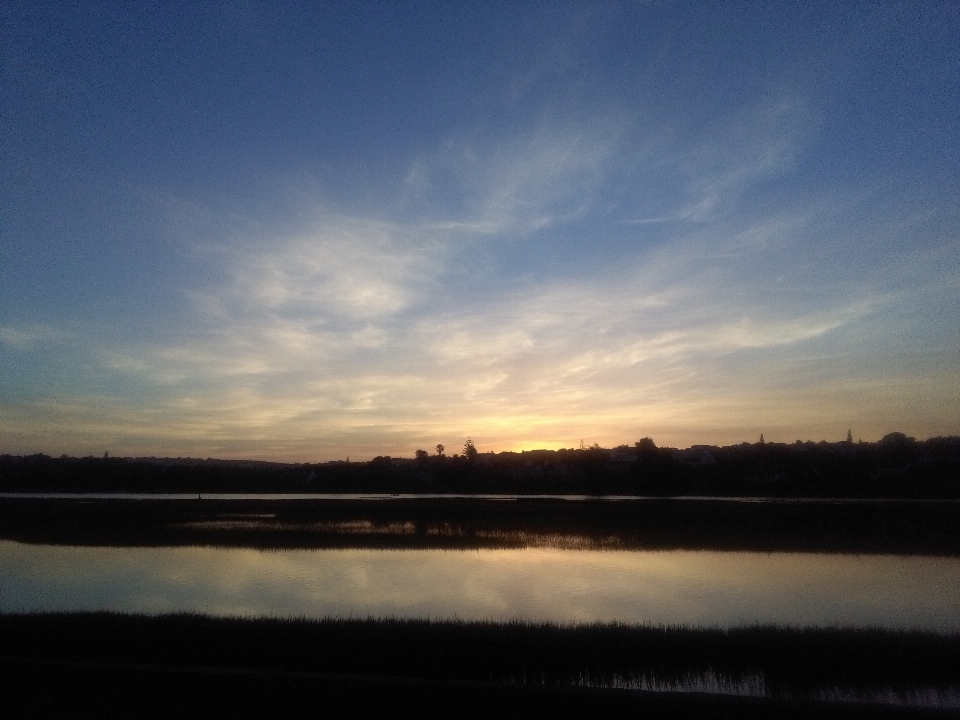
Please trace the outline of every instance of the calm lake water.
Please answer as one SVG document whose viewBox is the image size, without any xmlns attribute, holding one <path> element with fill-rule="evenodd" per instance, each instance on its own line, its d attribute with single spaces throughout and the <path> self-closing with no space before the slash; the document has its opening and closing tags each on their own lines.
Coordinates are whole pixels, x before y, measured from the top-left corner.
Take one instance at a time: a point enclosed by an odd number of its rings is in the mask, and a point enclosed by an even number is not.
<svg viewBox="0 0 960 720">
<path fill-rule="evenodd" d="M 453 501 L 467 499 L 499 502 L 536 499 L 543 500 L 561 500 L 573 502 L 636 502 L 669 500 L 694 502 L 702 501 L 755 504 L 759 503 L 788 504 L 860 504 L 877 505 L 905 502 L 895 498 L 801 498 L 717 496 L 668 496 L 602 495 L 515 494 L 397 493 L 202 493 L 201 498 L 208 500 L 250 500 L 267 501 L 342 500 L 397 501 L 417 499 L 448 500 Z M 196 500 L 199 495 L 191 493 L 118 493 L 0 492 L 0 499 L 103 500 Z M 957 505 L 960 501 L 939 499 L 908 499 L 911 504 L 926 504 Z"/>
<path fill-rule="evenodd" d="M 217 615 L 335 617 L 409 617 L 545 621 L 571 623 L 598 621 L 726 627 L 756 624 L 863 627 L 960 632 L 960 558 L 703 551 L 587 551 L 535 548 L 516 550 L 262 550 L 197 547 L 153 548 L 118 548 L 36 545 L 0 540 L 0 612 L 100 610 L 153 613 L 185 611 Z"/>
</svg>

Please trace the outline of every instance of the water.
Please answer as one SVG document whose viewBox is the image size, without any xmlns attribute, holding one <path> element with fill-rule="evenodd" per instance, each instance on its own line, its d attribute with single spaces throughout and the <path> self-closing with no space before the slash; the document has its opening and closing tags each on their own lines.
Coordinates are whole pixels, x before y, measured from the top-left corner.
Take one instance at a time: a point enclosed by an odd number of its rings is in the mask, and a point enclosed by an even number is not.
<svg viewBox="0 0 960 720">
<path fill-rule="evenodd" d="M 547 621 L 563 624 L 595 621 L 721 627 L 753 625 L 872 627 L 960 632 L 960 558 L 877 555 L 694 551 L 604 551 L 531 548 L 516 550 L 262 550 L 198 547 L 118 548 L 35 545 L 0 540 L 0 612 L 103 610 L 152 613 L 188 611 L 215 615 L 333 617 L 401 617 Z"/>
<path fill-rule="evenodd" d="M 919 504 L 954 505 L 960 504 L 959 500 L 918 498 L 903 499 L 895 498 L 832 498 L 728 496 L 665 496 L 554 494 L 402 493 L 138 493 L 108 492 L 75 493 L 65 492 L 0 492 L 0 499 L 95 500 L 174 500 L 195 501 L 199 497 L 204 500 L 239 501 L 365 500 L 369 501 L 436 500 L 512 501 L 523 500 L 561 500 L 573 502 L 605 502 L 684 501 L 691 502 L 706 501 L 736 504 L 814 504 L 847 505 Z"/>
</svg>

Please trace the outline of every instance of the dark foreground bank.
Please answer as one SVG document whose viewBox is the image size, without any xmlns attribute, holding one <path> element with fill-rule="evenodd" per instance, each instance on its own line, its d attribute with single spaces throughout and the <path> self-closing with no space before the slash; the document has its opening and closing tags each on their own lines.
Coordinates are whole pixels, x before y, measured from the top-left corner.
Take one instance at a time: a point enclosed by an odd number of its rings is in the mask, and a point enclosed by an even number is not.
<svg viewBox="0 0 960 720">
<path fill-rule="evenodd" d="M 692 549 L 960 555 L 960 501 L 896 501 L 742 502 L 714 499 L 629 499 L 620 501 L 523 498 L 514 500 L 413 498 L 384 500 L 326 499 L 280 501 L 205 499 L 182 500 L 56 499 L 13 497 L 0 498 L 0 538 L 34 543 L 113 546 L 172 546 L 195 545 L 264 548 L 500 548 L 534 546 L 627 549 Z"/>
<path fill-rule="evenodd" d="M 391 716 L 532 717 L 957 717 L 956 710 L 813 700 L 838 691 L 846 698 L 887 696 L 909 701 L 920 692 L 946 697 L 960 689 L 960 636 L 873 631 L 752 628 L 726 631 L 598 625 L 563 627 L 548 625 L 376 620 L 246 620 L 177 615 L 155 617 L 101 614 L 0 616 L 0 712 L 5 717 L 56 717 L 87 714 L 111 717 L 211 716 L 360 717 L 377 713 Z M 761 685 L 766 697 L 738 697 L 689 692 L 648 692 L 610 688 L 622 686 L 688 690 L 710 678 L 730 689 Z"/>
</svg>

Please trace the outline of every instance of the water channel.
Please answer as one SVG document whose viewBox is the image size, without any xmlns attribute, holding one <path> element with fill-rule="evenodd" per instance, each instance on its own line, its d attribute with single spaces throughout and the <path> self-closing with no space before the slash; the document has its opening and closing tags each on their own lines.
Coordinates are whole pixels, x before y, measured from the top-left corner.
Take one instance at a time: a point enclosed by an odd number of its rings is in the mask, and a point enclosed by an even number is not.
<svg viewBox="0 0 960 720">
<path fill-rule="evenodd" d="M 533 548 L 513 550 L 264 550 L 202 547 L 119 548 L 36 545 L 0 540 L 0 612 L 105 610 L 142 613 L 195 612 L 213 615 L 332 617 L 400 617 L 546 621 L 563 624 L 593 621 L 719 627 L 770 624 L 799 627 L 870 627 L 960 632 L 960 558 L 883 555 L 693 551 L 604 551 Z"/>
</svg>

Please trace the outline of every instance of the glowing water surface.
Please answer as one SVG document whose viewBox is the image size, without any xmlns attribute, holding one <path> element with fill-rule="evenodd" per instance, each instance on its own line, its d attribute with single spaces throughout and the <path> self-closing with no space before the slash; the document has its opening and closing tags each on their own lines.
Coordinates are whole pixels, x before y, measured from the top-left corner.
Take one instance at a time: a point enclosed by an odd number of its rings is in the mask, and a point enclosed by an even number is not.
<svg viewBox="0 0 960 720">
<path fill-rule="evenodd" d="M 607 621 L 728 627 L 759 623 L 798 626 L 833 626 L 960 631 L 960 558 L 875 555 L 693 551 L 577 551 L 543 548 L 512 550 L 260 550 L 199 547 L 118 548 L 35 545 L 0 540 L 0 612 L 103 610 L 152 613 L 184 611 L 217 615 L 330 617 L 413 617 L 574 622 Z"/>
</svg>

